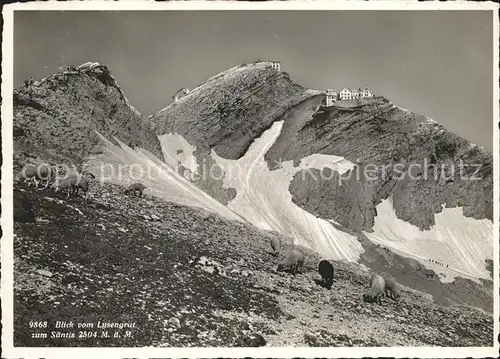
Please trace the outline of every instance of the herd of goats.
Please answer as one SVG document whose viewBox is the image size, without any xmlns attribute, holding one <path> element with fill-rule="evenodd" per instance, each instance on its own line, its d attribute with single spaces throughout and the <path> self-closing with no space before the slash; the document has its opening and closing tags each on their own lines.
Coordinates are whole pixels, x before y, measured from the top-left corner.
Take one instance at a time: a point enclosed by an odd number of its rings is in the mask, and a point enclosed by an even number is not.
<svg viewBox="0 0 500 359">
<path fill-rule="evenodd" d="M 398 300 L 401 294 L 401 288 L 393 276 L 375 274 L 371 276 L 369 285 L 371 289 L 361 297 L 366 302 L 375 302 L 381 304 L 383 296 Z M 65 178 L 56 181 L 53 185 L 56 193 L 60 192 L 67 191 L 67 199 L 70 195 L 75 196 L 79 196 L 79 191 L 82 190 L 84 200 L 86 203 L 89 186 L 89 180 L 87 177 L 96 178 L 93 174 L 84 171 L 83 173 L 68 174 Z M 19 178 L 29 185 L 33 183 L 37 189 L 41 183 L 45 182 L 43 189 L 47 188 L 54 178 L 54 172 L 51 166 L 46 164 L 40 164 L 38 165 L 29 165 L 24 167 Z M 299 248 L 293 248 L 278 265 L 277 271 L 288 272 L 295 275 L 302 270 L 305 258 L 304 254 Z M 318 271 L 322 279 L 320 284 L 327 289 L 331 289 L 334 279 L 334 267 L 328 260 L 321 260 L 319 264 Z M 123 192 L 126 194 L 132 193 L 141 197 L 146 187 L 140 183 L 133 183 Z M 273 255 L 278 256 L 283 247 L 281 241 L 278 237 L 273 236 L 271 240 L 271 247 L 273 251 Z"/>
<path fill-rule="evenodd" d="M 79 192 L 81 189 L 83 193 L 82 197 L 86 203 L 89 186 L 89 181 L 88 177 L 96 179 L 92 173 L 85 171 L 82 173 L 75 173 L 67 175 L 65 178 L 56 181 L 53 186 L 56 193 L 67 191 L 66 199 L 70 196 L 79 196 Z M 30 186 L 32 182 L 37 189 L 41 183 L 43 185 L 42 189 L 46 189 L 54 179 L 55 174 L 51 166 L 46 164 L 41 164 L 37 165 L 28 165 L 23 168 L 19 177 L 19 179 Z M 125 190 L 125 194 L 131 193 L 136 194 L 141 198 L 143 192 L 147 187 L 141 183 L 133 183 Z"/>
<path fill-rule="evenodd" d="M 373 274 L 370 279 L 370 290 L 362 296 L 365 302 L 376 302 L 382 305 L 382 297 L 387 297 L 396 300 L 401 296 L 401 287 L 394 277 L 387 275 Z M 302 270 L 305 258 L 304 254 L 299 248 L 293 248 L 278 265 L 277 271 L 285 271 L 290 272 L 294 275 L 300 270 Z M 334 280 L 334 266 L 327 260 L 321 260 L 318 267 L 318 271 L 321 276 L 321 280 L 320 285 L 330 290 Z M 282 248 L 281 240 L 277 237 L 271 238 L 271 247 L 275 256 L 278 255 Z"/>
</svg>

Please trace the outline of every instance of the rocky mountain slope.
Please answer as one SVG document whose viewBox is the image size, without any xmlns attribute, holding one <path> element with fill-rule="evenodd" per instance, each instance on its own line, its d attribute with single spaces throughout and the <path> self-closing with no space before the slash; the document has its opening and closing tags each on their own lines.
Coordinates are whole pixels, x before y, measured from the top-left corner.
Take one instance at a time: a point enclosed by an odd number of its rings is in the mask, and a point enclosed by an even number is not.
<svg viewBox="0 0 500 359">
<path fill-rule="evenodd" d="M 333 257 L 357 261 L 364 250 L 359 243 L 359 236 L 367 236 L 369 240 L 430 266 L 445 281 L 450 282 L 460 275 L 472 280 L 492 279 L 486 263 L 492 259 L 492 187 L 492 154 L 449 132 L 435 121 L 396 106 L 382 96 L 352 104 L 340 101 L 330 108 L 324 108 L 324 94 L 292 86 L 287 76 L 274 69 L 267 63 L 256 63 L 234 68 L 215 76 L 180 100 L 151 117 L 156 133 L 165 139 L 162 143 L 164 148 L 170 146 L 172 162 L 180 161 L 200 177 L 194 183 L 242 217 L 262 229 L 273 230 L 292 237 L 300 244 Z M 297 100 L 291 95 L 285 105 L 274 100 L 284 85 L 265 79 L 267 74 L 281 78 L 288 93 L 297 88 L 300 95 Z M 256 89 L 249 86 L 248 77 L 267 80 Z M 259 97 L 262 87 L 269 101 L 254 102 L 255 96 Z M 174 137 L 182 146 L 172 144 Z M 248 95 L 241 100 L 240 91 Z M 218 111 L 222 107 L 228 111 Z"/>
<path fill-rule="evenodd" d="M 171 140 L 164 135 L 175 134 L 180 136 L 195 149 L 193 164 L 186 164 L 197 176 L 195 183 L 212 196 L 226 205 L 236 194 L 234 189 L 224 187 L 217 168 L 211 155 L 212 151 L 227 159 L 238 159 L 247 151 L 254 139 L 258 137 L 289 109 L 310 97 L 317 96 L 322 92 L 305 89 L 292 81 L 288 75 L 271 67 L 271 62 L 255 62 L 234 67 L 212 77 L 180 99 L 178 103 L 173 103 L 149 118 L 152 128 L 160 138 L 165 149 Z M 182 153 L 172 153 L 170 157 L 182 162 Z M 215 175 L 209 174 L 212 168 Z"/>
<path fill-rule="evenodd" d="M 396 106 L 386 99 L 380 97 L 359 106 L 348 108 L 337 106 L 322 109 L 304 121 L 285 122 L 280 135 L 265 156 L 270 167 L 278 160 L 299 163 L 304 157 L 314 154 L 341 156 L 353 162 L 353 168 L 343 174 L 327 169 L 309 169 L 296 173 L 289 187 L 294 204 L 319 217 L 329 219 L 359 233 L 364 232 L 370 239 L 408 254 L 416 254 L 418 259 L 438 261 L 441 265 L 433 267 L 444 275 L 454 277 L 457 273 L 491 279 L 485 260 L 492 260 L 493 166 L 491 153 L 449 132 L 435 121 Z M 455 269 L 455 273 L 448 271 L 446 265 Z M 449 253 L 461 253 L 454 257 Z"/>
<path fill-rule="evenodd" d="M 275 272 L 276 265 L 283 256 L 276 258 L 271 255 L 269 242 L 273 234 L 239 222 L 226 220 L 208 212 L 174 204 L 151 197 L 141 198 L 122 195 L 121 187 L 92 181 L 89 201 L 86 206 L 79 198 L 58 197 L 52 190 L 36 191 L 22 185 L 15 187 L 15 197 L 25 202 L 15 204 L 15 345 L 25 346 L 291 346 L 489 346 L 493 342 L 492 316 L 480 310 L 462 306 L 445 307 L 434 304 L 428 295 L 406 288 L 401 301 L 384 300 L 384 305 L 363 302 L 360 295 L 367 290 L 369 272 L 358 265 L 335 260 L 335 283 L 330 291 L 316 284 L 319 278 L 316 271 L 320 256 L 304 248 L 306 259 L 304 271 L 296 276 Z M 27 323 L 34 318 L 48 321 L 52 329 L 56 320 L 86 323 L 109 322 L 136 323 L 131 336 L 112 339 L 103 337 L 99 328 L 97 338 L 50 338 L 33 338 Z M 78 330 L 51 329 L 62 333 L 75 332 L 78 336 Z M 286 247 L 290 248 L 291 241 L 283 236 Z"/>
<path fill-rule="evenodd" d="M 277 159 L 299 161 L 303 157 L 316 153 L 340 156 L 358 164 L 360 176 L 346 174 L 343 179 L 333 173 L 332 179 L 324 179 L 298 174 L 290 187 L 295 203 L 322 217 L 331 218 L 353 229 L 372 230 L 376 213 L 375 206 L 392 194 L 395 211 L 398 217 L 424 230 L 436 224 L 434 214 L 440 212 L 442 203 L 448 208 L 461 206 L 465 216 L 480 219 L 486 218 L 492 220 L 493 207 L 492 154 L 448 131 L 441 125 L 421 115 L 399 108 L 386 99 L 381 97 L 360 106 L 346 109 L 341 107 L 323 108 L 304 123 L 286 123 L 280 137 L 265 155 L 270 166 Z M 397 170 L 406 172 L 412 164 L 412 178 L 408 177 L 399 181 Z M 480 180 L 470 180 L 476 169 L 472 164 L 481 164 L 479 171 L 475 174 Z M 376 180 L 363 176 L 367 167 L 372 171 L 368 175 Z M 461 176 L 459 166 L 461 161 L 466 165 Z M 311 170 L 312 174 L 317 174 L 318 170 Z M 442 164 L 445 173 L 440 173 Z"/>
<path fill-rule="evenodd" d="M 77 199 L 59 199 L 51 190 L 33 191 L 18 183 L 14 192 L 16 277 L 16 315 L 21 321 L 34 315 L 49 318 L 56 316 L 85 320 L 121 318 L 139 322 L 144 334 L 126 343 L 141 345 L 247 345 L 251 333 L 261 334 L 270 345 L 489 345 L 492 316 L 470 306 L 492 313 L 492 155 L 452 134 L 433 121 L 400 108 L 380 96 L 355 106 L 323 107 L 324 93 L 303 88 L 265 61 L 238 66 L 214 76 L 156 114 L 146 117 L 135 112 L 104 65 L 88 63 L 16 89 L 14 111 L 15 167 L 18 171 L 26 161 L 46 161 L 57 167 L 72 162 L 94 173 L 88 207 Z M 408 289 L 401 304 L 390 302 L 381 307 L 360 302 L 360 294 L 365 290 L 369 271 L 390 273 Z M 307 254 L 307 271 L 295 278 L 273 272 L 277 262 L 267 253 L 271 235 L 281 236 L 285 242 L 303 247 Z M 456 175 L 434 180 L 431 164 L 455 164 L 480 162 L 479 180 L 469 181 Z M 324 257 L 334 261 L 339 279 L 330 292 L 314 284 L 317 263 Z M 147 185 L 146 200 L 123 196 L 123 187 L 138 180 Z M 396 179 L 395 165 L 421 164 L 413 179 Z M 23 344 L 48 345 L 31 339 L 21 323 L 16 340 Z M 357 177 L 352 174 L 374 164 L 376 178 Z M 112 168 L 112 176 L 102 170 Z"/>
<path fill-rule="evenodd" d="M 55 162 L 80 163 L 89 155 L 102 153 L 103 149 L 98 133 L 111 141 L 117 138 L 131 147 L 139 146 L 161 157 L 161 147 L 156 135 L 145 126 L 144 119 L 128 101 L 107 67 L 96 63 L 87 63 L 79 66 L 71 66 L 66 70 L 30 83 L 29 80 L 22 86 L 14 90 L 14 141 L 16 154 L 20 156 L 26 153 L 54 160 Z"/>
</svg>

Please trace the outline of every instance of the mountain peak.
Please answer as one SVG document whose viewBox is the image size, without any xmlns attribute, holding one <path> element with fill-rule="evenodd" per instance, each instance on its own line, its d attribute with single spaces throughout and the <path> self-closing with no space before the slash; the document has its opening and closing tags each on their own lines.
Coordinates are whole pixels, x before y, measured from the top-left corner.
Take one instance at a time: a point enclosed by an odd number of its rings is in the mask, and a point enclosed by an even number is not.
<svg viewBox="0 0 500 359">
<path fill-rule="evenodd" d="M 71 161 L 78 161 L 87 156 L 100 141 L 96 132 L 111 140 L 116 137 L 127 145 L 144 147 L 161 159 L 161 151 L 157 138 L 144 125 L 141 114 L 130 104 L 108 67 L 96 62 L 88 62 L 77 66 L 71 65 L 61 71 L 36 81 L 29 79 L 21 86 L 14 90 L 14 126 L 20 136 L 17 143 L 22 148 L 39 152 L 41 148 Z M 62 138 L 72 138 L 68 141 Z"/>
<path fill-rule="evenodd" d="M 61 259 L 88 265 L 89 253 L 78 249 L 79 244 L 96 249 L 101 262 L 89 269 L 96 279 L 108 274 L 112 280 L 120 269 L 130 278 L 130 263 L 137 263 L 134 273 L 147 274 L 166 294 L 178 289 L 177 297 L 184 298 L 187 291 L 205 294 L 202 300 L 173 302 L 150 313 L 128 316 L 151 323 L 152 314 L 169 318 L 187 304 L 191 313 L 208 312 L 233 305 L 238 314 L 255 309 L 250 302 L 238 300 L 255 294 L 255 279 L 269 286 L 257 307 L 268 310 L 263 317 L 276 318 L 278 328 L 287 317 L 275 308 L 297 312 L 295 289 L 315 295 L 299 310 L 304 316 L 294 321 L 301 336 L 279 333 L 277 339 L 301 338 L 297 344 L 311 345 L 312 341 L 309 321 L 321 295 L 327 302 L 348 304 L 325 306 L 333 310 L 323 324 L 327 329 L 331 316 L 346 318 L 342 331 L 353 327 L 363 312 L 383 331 L 382 341 L 365 344 L 387 346 L 404 343 L 482 345 L 490 337 L 492 315 L 481 316 L 464 309 L 442 309 L 434 305 L 475 305 L 492 312 L 493 204 L 492 157 L 450 132 L 433 120 L 397 106 L 382 96 L 356 101 L 340 101 L 325 107 L 326 92 L 307 89 L 293 82 L 277 61 L 257 61 L 233 67 L 213 76 L 193 89 L 181 88 L 174 96 L 174 102 L 149 118 L 143 118 L 131 107 L 108 67 L 94 61 L 71 67 L 36 82 L 30 81 L 14 93 L 14 145 L 16 169 L 26 165 L 26 151 L 57 167 L 71 161 L 94 170 L 97 178 L 89 185 L 89 206 L 72 199 L 63 200 L 50 190 L 33 192 L 34 204 L 26 226 L 17 225 L 21 262 L 34 242 L 45 244 L 43 255 L 58 279 Z M 400 301 L 381 306 L 382 312 L 360 302 L 370 276 L 366 269 L 379 273 L 384 270 L 407 288 Z M 283 239 L 284 248 L 304 248 L 305 272 L 294 280 L 300 286 L 283 291 L 283 277 L 273 270 L 282 256 L 271 257 L 269 243 L 274 236 Z M 320 260 L 331 260 L 337 277 L 333 295 L 312 284 Z M 201 343 L 198 328 L 206 334 L 205 319 L 185 336 L 163 344 Z M 143 198 L 125 195 L 122 187 L 138 181 L 148 188 Z M 228 285 L 226 273 L 234 279 L 236 292 L 214 298 L 212 287 Z M 336 330 L 321 336 L 325 344 L 354 342 Z M 20 212 L 27 208 L 26 185 L 21 181 L 15 194 Z M 477 174 L 472 166 L 463 173 L 454 171 L 454 165 L 464 162 L 482 165 Z M 442 338 L 443 322 L 448 333 L 458 333 L 461 327 L 474 328 L 473 332 Z M 361 323 L 352 340 L 368 339 Z M 145 270 L 143 263 L 159 263 L 161 271 Z M 62 221 L 84 228 L 82 237 L 69 225 L 56 225 Z M 389 312 L 402 308 L 412 316 L 396 317 Z M 190 262 L 194 265 L 170 270 L 168 264 Z M 448 315 L 434 326 L 435 309 Z M 107 282 L 90 292 L 100 294 L 109 287 Z M 435 334 L 435 338 L 422 338 L 422 329 Z M 37 209 L 40 220 L 34 231 L 32 223 Z M 406 331 L 409 322 L 419 324 L 414 332 Z M 129 280 L 115 288 L 130 288 Z M 37 255 L 28 267 L 40 264 Z M 54 298 L 52 291 L 41 299 Z M 224 331 L 220 337 L 233 340 Z M 236 325 L 233 320 L 220 327 Z M 179 278 L 188 280 L 179 287 Z M 117 301 L 124 296 L 115 291 Z M 71 303 L 65 296 L 60 303 Z M 409 289 L 426 292 L 424 296 Z M 165 329 L 152 328 L 156 334 Z M 478 175 L 474 181 L 466 176 Z"/>
</svg>

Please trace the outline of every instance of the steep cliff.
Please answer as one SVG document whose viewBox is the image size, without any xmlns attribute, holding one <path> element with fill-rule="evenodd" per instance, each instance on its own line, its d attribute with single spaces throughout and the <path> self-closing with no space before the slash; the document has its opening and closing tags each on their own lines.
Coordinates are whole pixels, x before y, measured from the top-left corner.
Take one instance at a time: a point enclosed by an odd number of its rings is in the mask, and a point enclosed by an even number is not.
<svg viewBox="0 0 500 359">
<path fill-rule="evenodd" d="M 350 228 L 357 230 L 372 230 L 377 207 L 381 200 L 392 197 L 397 217 L 424 230 L 435 224 L 434 214 L 441 212 L 443 204 L 448 208 L 461 206 L 464 215 L 475 219 L 492 218 L 492 190 L 492 155 L 481 148 L 449 132 L 436 122 L 425 117 L 395 106 L 385 98 L 378 98 L 363 106 L 348 109 L 339 107 L 325 108 L 318 112 L 307 122 L 300 124 L 286 124 L 280 137 L 266 154 L 266 159 L 271 166 L 277 160 L 293 160 L 297 163 L 300 159 L 314 153 L 342 156 L 356 164 L 355 168 L 343 176 L 325 170 L 323 174 L 314 169 L 304 173 L 297 173 L 289 188 L 294 197 L 294 203 L 324 218 L 330 218 Z"/>
<path fill-rule="evenodd" d="M 320 109 L 312 117 L 299 121 L 285 122 L 280 135 L 266 153 L 265 158 L 270 168 L 279 170 L 275 164 L 293 160 L 295 167 L 309 155 L 340 156 L 352 162 L 352 168 L 342 173 L 329 166 L 321 168 L 305 168 L 296 172 L 289 186 L 293 203 L 305 210 L 360 235 L 364 233 L 371 240 L 400 254 L 424 261 L 444 277 L 453 277 L 458 274 L 491 279 L 485 260 L 492 259 L 493 170 L 491 153 L 448 131 L 435 121 L 396 106 L 385 98 L 377 97 L 358 106 L 347 107 L 340 105 Z"/>
<path fill-rule="evenodd" d="M 15 89 L 13 96 L 14 104 L 14 142 L 18 155 L 29 151 L 32 155 L 50 158 L 61 162 L 81 163 L 87 155 L 100 153 L 102 144 L 96 131 L 111 141 L 115 137 L 131 147 L 138 146 L 148 150 L 157 156 L 162 156 L 160 144 L 156 136 L 144 124 L 144 118 L 131 106 L 107 67 L 96 63 L 87 63 L 77 67 L 71 66 L 66 70 L 34 82 L 27 81 L 24 86 Z"/>
<path fill-rule="evenodd" d="M 237 159 L 244 155 L 253 141 L 267 129 L 290 108 L 311 97 L 321 94 L 321 92 L 308 90 L 293 82 L 286 73 L 273 69 L 270 62 L 257 62 L 237 66 L 212 77 L 175 102 L 149 118 L 151 127 L 160 138 L 165 149 L 169 146 L 167 135 L 177 134 L 195 148 L 194 154 L 196 164 L 190 166 L 197 175 L 195 183 L 217 199 L 225 204 L 236 196 L 234 189 L 223 187 L 223 175 L 211 156 L 212 150 L 219 156 L 229 159 Z M 182 161 L 183 152 L 168 154 L 175 160 Z"/>
</svg>

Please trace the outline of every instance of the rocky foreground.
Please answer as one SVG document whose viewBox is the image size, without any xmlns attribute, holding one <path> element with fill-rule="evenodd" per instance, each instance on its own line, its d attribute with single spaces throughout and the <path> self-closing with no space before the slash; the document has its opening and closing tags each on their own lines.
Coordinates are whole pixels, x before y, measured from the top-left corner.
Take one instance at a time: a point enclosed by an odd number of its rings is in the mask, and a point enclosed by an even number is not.
<svg viewBox="0 0 500 359">
<path fill-rule="evenodd" d="M 493 221 L 493 158 L 491 153 L 448 131 L 440 124 L 426 117 L 398 107 L 383 97 L 377 97 L 355 108 L 332 107 L 319 109 L 307 122 L 287 121 L 281 135 L 265 155 L 270 167 L 277 160 L 292 160 L 298 164 L 302 158 L 314 154 L 341 156 L 357 164 L 358 168 L 343 176 L 335 174 L 321 179 L 319 170 L 310 171 L 314 176 L 297 174 L 289 187 L 295 204 L 319 217 L 332 219 L 355 231 L 372 231 L 377 214 L 377 204 L 391 196 L 397 217 L 423 230 L 429 230 L 435 223 L 435 214 L 442 212 L 442 204 L 447 208 L 462 207 L 463 215 L 477 220 L 486 218 Z M 398 169 L 413 176 L 399 177 Z"/>
<path fill-rule="evenodd" d="M 361 295 L 367 288 L 370 272 L 357 264 L 334 261 L 335 283 L 330 291 L 318 285 L 317 265 L 321 258 L 307 250 L 304 272 L 295 276 L 274 271 L 280 259 L 272 256 L 269 242 L 273 234 L 243 223 L 227 221 L 207 212 L 166 202 L 147 196 L 143 198 L 124 196 L 123 188 L 113 185 L 92 183 L 90 198 L 86 206 L 80 198 L 57 197 L 51 189 L 36 191 L 21 184 L 14 188 L 15 232 L 14 345 L 20 346 L 380 346 L 491 346 L 493 338 L 493 317 L 484 311 L 461 306 L 440 306 L 433 303 L 431 296 L 407 288 L 399 302 L 386 298 L 383 305 L 362 302 Z M 49 330 L 48 338 L 33 338 L 44 329 L 29 329 L 31 320 L 48 321 L 49 327 L 54 327 L 56 321 L 68 321 L 84 323 L 112 322 L 135 323 L 130 336 L 123 335 L 119 338 L 100 337 L 78 338 L 78 329 L 59 329 L 61 333 L 76 332 L 76 338 L 52 338 Z M 289 248 L 289 239 L 283 238 Z"/>
</svg>

